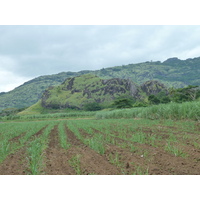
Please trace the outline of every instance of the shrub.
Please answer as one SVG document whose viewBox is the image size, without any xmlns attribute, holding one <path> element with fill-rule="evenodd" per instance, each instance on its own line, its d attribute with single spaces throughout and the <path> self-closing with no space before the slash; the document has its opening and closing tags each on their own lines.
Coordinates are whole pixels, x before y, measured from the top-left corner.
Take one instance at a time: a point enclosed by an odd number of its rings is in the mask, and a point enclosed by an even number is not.
<svg viewBox="0 0 200 200">
<path fill-rule="evenodd" d="M 119 109 L 124 108 L 129 108 L 134 107 L 132 105 L 132 101 L 129 99 L 118 99 L 120 100 L 115 100 L 113 104 L 113 106 Z"/>
<path fill-rule="evenodd" d="M 96 102 L 91 102 L 93 103 L 88 103 L 83 106 L 83 109 L 86 111 L 97 111 L 102 109 L 102 108 L 100 104 Z"/>
</svg>

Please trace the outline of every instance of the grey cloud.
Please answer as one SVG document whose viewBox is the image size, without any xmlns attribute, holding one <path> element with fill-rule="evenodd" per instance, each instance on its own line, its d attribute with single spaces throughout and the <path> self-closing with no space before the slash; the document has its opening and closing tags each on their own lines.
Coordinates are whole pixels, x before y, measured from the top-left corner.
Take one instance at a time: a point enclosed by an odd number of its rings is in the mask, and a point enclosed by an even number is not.
<svg viewBox="0 0 200 200">
<path fill-rule="evenodd" d="M 151 60 L 158 60 L 163 61 L 168 58 L 175 56 L 185 60 L 189 57 L 195 57 L 200 56 L 200 50 L 199 46 L 200 42 L 200 26 L 123 26 L 82 26 L 0 26 L 0 70 L 6 70 L 14 74 L 19 77 L 35 77 L 41 75 L 57 73 L 64 71 L 77 71 L 89 69 L 93 70 L 108 67 L 132 63 L 144 62 Z"/>
</svg>

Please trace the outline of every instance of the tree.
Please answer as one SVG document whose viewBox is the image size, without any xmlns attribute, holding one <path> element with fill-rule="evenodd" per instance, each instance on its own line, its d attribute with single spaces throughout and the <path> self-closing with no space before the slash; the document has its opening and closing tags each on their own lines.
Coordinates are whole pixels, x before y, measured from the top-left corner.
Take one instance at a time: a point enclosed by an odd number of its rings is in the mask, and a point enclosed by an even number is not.
<svg viewBox="0 0 200 200">
<path fill-rule="evenodd" d="M 83 106 L 83 109 L 87 111 L 95 111 L 103 109 L 102 108 L 99 103 L 95 102 L 91 102 L 93 103 L 88 103 Z"/>
<path fill-rule="evenodd" d="M 160 102 L 160 100 L 158 99 L 159 98 L 154 95 L 149 95 L 148 99 L 151 104 L 159 104 Z"/>
<path fill-rule="evenodd" d="M 116 100 L 115 100 L 113 104 L 114 106 L 115 107 L 119 109 L 125 108 L 129 108 L 133 107 L 132 102 L 130 99 L 118 99 Z"/>
<path fill-rule="evenodd" d="M 169 96 L 164 96 L 166 97 L 162 97 L 160 100 L 160 104 L 161 103 L 165 104 L 171 102 L 171 98 L 170 100 Z"/>
</svg>

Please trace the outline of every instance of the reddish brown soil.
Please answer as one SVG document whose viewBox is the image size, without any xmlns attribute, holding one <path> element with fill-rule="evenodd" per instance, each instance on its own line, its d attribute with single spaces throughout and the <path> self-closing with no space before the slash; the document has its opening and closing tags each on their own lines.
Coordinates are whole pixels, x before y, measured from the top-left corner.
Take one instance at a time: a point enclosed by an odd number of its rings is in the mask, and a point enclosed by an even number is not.
<svg viewBox="0 0 200 200">
<path fill-rule="evenodd" d="M 44 174 L 51 175 L 71 175 L 75 174 L 75 171 L 70 166 L 68 163 L 68 158 L 67 151 L 63 149 L 59 146 L 58 134 L 58 130 L 56 125 L 53 130 L 52 130 L 50 134 L 50 138 L 49 145 L 45 152 L 45 157 L 44 162 L 45 166 L 44 170 Z"/>
<path fill-rule="evenodd" d="M 75 175 L 76 173 L 76 167 L 71 164 L 70 160 L 72 160 L 75 156 L 79 156 L 80 162 L 81 175 L 82 174 L 115 174 L 119 174 L 119 171 L 116 166 L 113 165 L 108 162 L 105 157 L 102 156 L 97 153 L 85 145 L 79 140 L 77 138 L 66 126 L 66 131 L 68 143 L 70 143 L 71 147 L 67 150 L 62 149 L 59 145 L 58 132 L 57 125 L 52 131 L 50 135 L 50 138 L 49 145 L 45 152 L 45 157 L 44 162 L 46 166 L 44 169 L 44 174 L 55 175 Z"/>
<path fill-rule="evenodd" d="M 28 168 L 29 168 L 28 164 L 28 160 L 26 158 L 27 154 L 26 153 L 27 143 L 26 143 L 23 148 L 20 149 L 14 153 L 10 154 L 0 165 L 0 175 L 25 175 L 30 173 Z M 9 140 L 10 143 L 15 143 L 19 142 L 19 139 L 25 135 L 25 133 L 22 134 Z M 33 136 L 28 140 L 32 140 L 35 137 L 37 137 L 42 134 L 45 127 L 43 128 Z"/>
<path fill-rule="evenodd" d="M 110 163 L 109 162 L 106 158 L 106 157 L 99 154 L 85 145 L 79 140 L 77 138 L 67 127 L 66 129 L 67 135 L 70 142 L 72 146 L 71 147 L 68 151 L 68 153 L 69 159 L 76 155 L 80 155 L 80 165 L 82 174 L 90 174 L 103 175 L 107 175 L 120 174 L 120 172 L 118 168 Z"/>
<path fill-rule="evenodd" d="M 123 173 L 126 174 L 136 174 L 139 172 L 136 170 L 140 169 L 140 173 L 146 173 L 154 175 L 167 175 L 171 174 L 180 175 L 195 175 L 200 174 L 200 149 L 196 149 L 193 145 L 188 144 L 186 145 L 176 144 L 176 146 L 182 149 L 185 154 L 186 152 L 186 157 L 176 156 L 171 153 L 164 151 L 164 147 L 166 143 L 165 140 L 161 141 L 158 147 L 154 147 L 150 145 L 146 144 L 140 144 L 123 140 L 124 139 L 115 138 L 116 143 L 117 145 L 108 144 L 105 154 L 108 160 L 117 156 L 118 154 L 118 162 L 120 166 Z M 136 148 L 136 149 L 133 153 L 128 146 L 123 148 L 118 147 L 124 143 L 128 144 L 132 143 Z M 151 134 L 152 130 L 148 129 L 147 133 Z M 162 133 L 163 138 L 169 136 Z M 96 133 L 104 134 L 97 130 L 96 130 Z M 111 133 L 114 134 L 116 133 Z"/>
<path fill-rule="evenodd" d="M 0 175 L 26 175 L 28 171 L 28 164 L 26 158 L 26 152 L 25 148 L 23 148 L 19 150 L 15 153 L 9 155 L 0 166 Z"/>
<path fill-rule="evenodd" d="M 39 137 L 43 132 L 48 125 L 47 125 L 44 127 L 39 131 L 35 134 L 34 135 L 35 137 Z"/>
</svg>

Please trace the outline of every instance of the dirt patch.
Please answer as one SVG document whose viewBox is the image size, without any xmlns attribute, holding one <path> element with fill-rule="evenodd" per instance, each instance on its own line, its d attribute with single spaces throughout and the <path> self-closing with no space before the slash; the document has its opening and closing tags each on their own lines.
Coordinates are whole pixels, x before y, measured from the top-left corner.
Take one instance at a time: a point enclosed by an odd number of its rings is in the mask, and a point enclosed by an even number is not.
<svg viewBox="0 0 200 200">
<path fill-rule="evenodd" d="M 35 134 L 34 135 L 35 137 L 39 137 L 41 135 L 48 125 L 47 125 L 44 127 L 39 131 Z"/>
<path fill-rule="evenodd" d="M 26 149 L 24 146 L 23 148 L 17 151 L 16 153 L 12 154 L 9 155 L 0 166 L 0 175 L 26 175 L 28 172 L 28 162 L 26 158 Z"/>
<path fill-rule="evenodd" d="M 62 149 L 59 145 L 58 133 L 58 129 L 56 125 L 53 130 L 52 130 L 50 134 L 50 138 L 48 147 L 45 152 L 45 156 L 44 163 L 45 163 L 44 174 L 53 175 L 71 175 L 75 174 L 75 172 L 70 166 L 68 162 L 68 155 L 66 150 Z"/>
<path fill-rule="evenodd" d="M 80 132 L 83 137 L 84 135 L 84 138 L 91 138 L 93 136 L 90 134 L 86 133 L 83 129 L 79 129 L 79 133 Z"/>
<path fill-rule="evenodd" d="M 9 155 L 7 157 L 0 165 L 0 174 L 3 175 L 23 175 L 30 174 L 28 159 L 26 159 L 27 155 L 26 149 L 27 149 L 28 142 L 29 142 L 35 138 L 35 137 L 39 137 L 43 132 L 46 127 L 44 127 L 33 136 L 26 142 L 22 148 L 16 151 L 16 152 Z M 14 143 L 19 143 L 19 139 L 23 137 L 26 133 L 24 133 L 20 135 L 13 138 L 9 140 L 9 142 Z"/>
<path fill-rule="evenodd" d="M 68 139 L 72 145 L 70 149 L 67 151 L 69 159 L 71 159 L 75 156 L 77 155 L 79 156 L 81 172 L 86 175 L 88 174 L 105 175 L 109 175 L 120 174 L 120 172 L 118 168 L 110 163 L 109 162 L 106 158 L 106 157 L 99 154 L 85 145 L 79 140 L 77 138 L 74 134 L 75 133 L 71 132 L 68 128 L 66 128 L 66 132 L 68 137 Z"/>
<path fill-rule="evenodd" d="M 176 156 L 173 152 L 168 152 L 164 149 L 167 141 L 163 141 L 164 137 L 162 137 L 162 141 L 159 141 L 160 145 L 155 147 L 151 145 L 147 144 L 141 144 L 129 141 L 123 140 L 113 136 L 117 145 L 107 144 L 107 148 L 105 154 L 108 160 L 115 163 L 121 167 L 122 173 L 127 174 L 141 174 L 164 175 L 170 175 L 174 174 L 179 175 L 184 175 L 189 174 L 193 175 L 200 174 L 200 149 L 197 149 L 190 145 L 182 145 L 178 143 L 172 144 L 176 148 L 181 149 L 185 156 L 180 155 Z M 130 149 L 130 144 L 132 144 L 135 150 Z M 147 134 L 153 134 L 149 129 Z M 96 130 L 96 133 L 104 134 L 97 130 Z M 163 136 L 163 133 L 160 134 Z"/>
<path fill-rule="evenodd" d="M 27 133 L 24 133 L 20 134 L 20 135 L 13 138 L 8 141 L 13 143 L 15 142 L 18 142 L 20 138 L 21 138 Z"/>
</svg>

